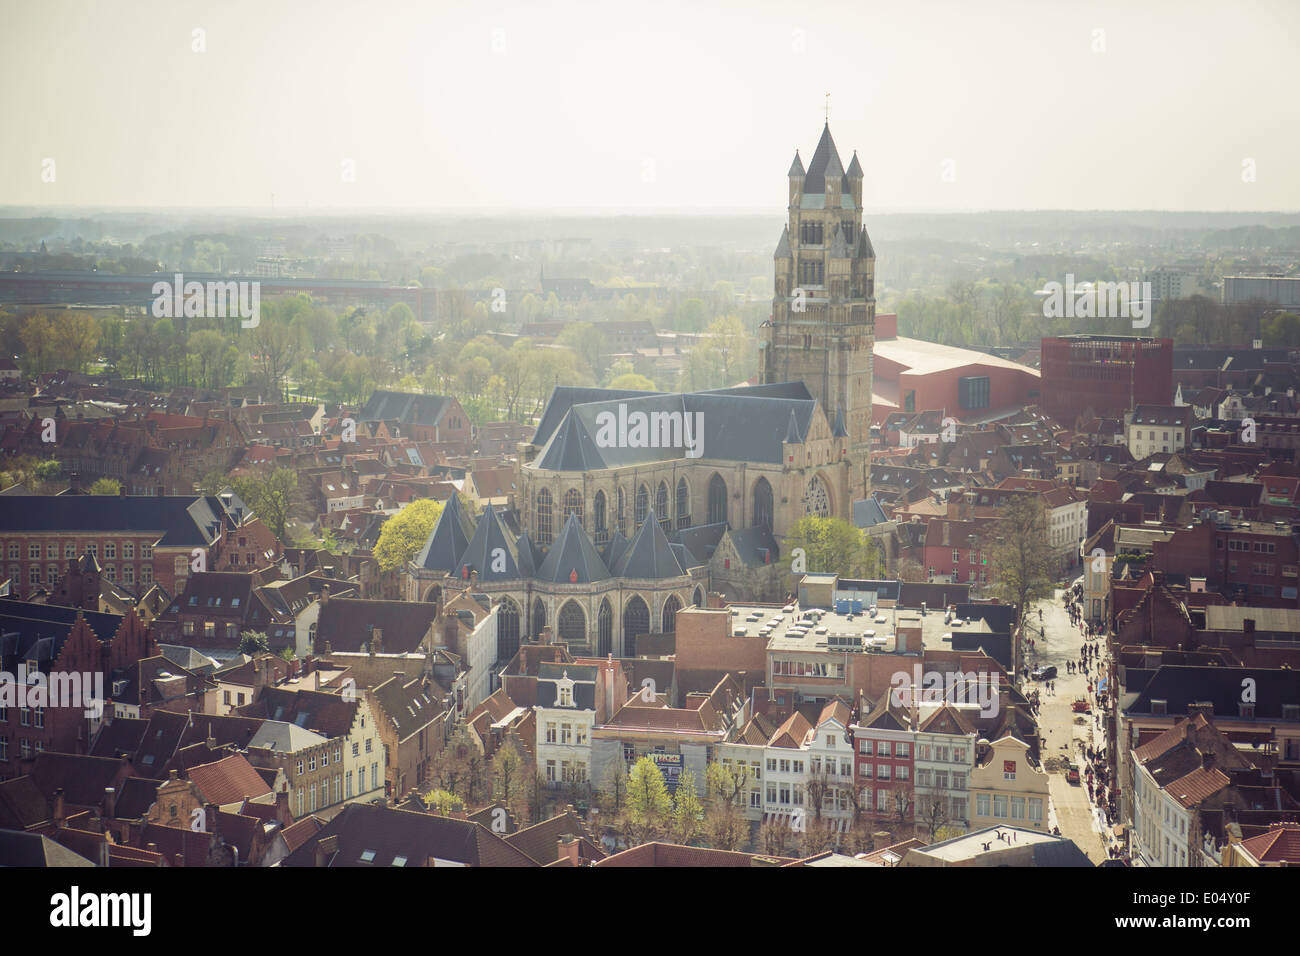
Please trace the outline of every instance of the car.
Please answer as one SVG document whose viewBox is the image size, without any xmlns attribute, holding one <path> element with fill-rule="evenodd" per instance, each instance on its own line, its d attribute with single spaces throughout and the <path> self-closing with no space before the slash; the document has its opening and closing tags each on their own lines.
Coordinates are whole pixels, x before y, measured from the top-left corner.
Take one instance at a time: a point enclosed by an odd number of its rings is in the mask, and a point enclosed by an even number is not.
<svg viewBox="0 0 1300 956">
<path fill-rule="evenodd" d="M 1034 680 L 1045 681 L 1057 679 L 1057 667 L 1049 665 L 1036 668 L 1032 671 L 1031 676 Z"/>
</svg>

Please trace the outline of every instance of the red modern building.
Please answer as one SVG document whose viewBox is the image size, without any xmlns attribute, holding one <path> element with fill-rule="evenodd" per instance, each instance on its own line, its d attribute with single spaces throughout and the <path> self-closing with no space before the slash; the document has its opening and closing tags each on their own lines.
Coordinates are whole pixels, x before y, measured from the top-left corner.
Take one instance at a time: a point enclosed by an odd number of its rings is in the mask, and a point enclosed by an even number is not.
<svg viewBox="0 0 1300 956">
<path fill-rule="evenodd" d="M 876 317 L 873 374 L 873 424 L 879 424 L 894 412 L 940 411 L 962 423 L 994 420 L 1028 405 L 1039 404 L 1040 383 L 1038 370 L 987 353 L 898 336 L 896 314 L 883 314 Z"/>
<path fill-rule="evenodd" d="M 1044 410 L 1063 425 L 1072 426 L 1078 416 L 1090 409 L 1098 417 L 1121 418 L 1125 412 L 1140 404 L 1169 405 L 1173 404 L 1173 340 L 1130 336 L 1082 334 L 1041 339 L 1041 404 Z"/>
</svg>

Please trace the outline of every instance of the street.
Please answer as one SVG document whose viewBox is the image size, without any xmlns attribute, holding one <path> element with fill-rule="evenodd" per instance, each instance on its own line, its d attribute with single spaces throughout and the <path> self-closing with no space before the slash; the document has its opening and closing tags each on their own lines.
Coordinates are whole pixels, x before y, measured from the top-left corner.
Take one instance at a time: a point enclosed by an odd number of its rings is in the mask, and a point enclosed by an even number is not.
<svg viewBox="0 0 1300 956">
<path fill-rule="evenodd" d="M 1047 691 L 1048 682 L 1030 680 L 1025 685 L 1026 693 L 1040 692 L 1039 733 L 1047 742 L 1041 753 L 1044 769 L 1048 771 L 1051 802 L 1048 827 L 1059 826 L 1062 835 L 1072 840 L 1096 864 L 1108 859 L 1104 816 L 1089 800 L 1086 782 L 1086 760 L 1081 756 L 1079 740 L 1093 747 L 1103 746 L 1104 741 L 1096 723 L 1096 706 L 1094 700 L 1092 714 L 1075 714 L 1070 706 L 1076 698 L 1090 697 L 1087 690 L 1089 678 L 1076 667 L 1075 673 L 1068 673 L 1067 662 L 1078 663 L 1084 637 L 1078 626 L 1072 624 L 1063 600 L 1064 591 L 1056 589 L 1052 600 L 1041 602 L 1029 612 L 1026 637 L 1034 639 L 1035 647 L 1027 655 L 1028 667 L 1055 665 L 1058 672 L 1052 683 L 1054 692 Z M 1065 756 L 1073 759 L 1081 774 L 1081 784 L 1073 785 L 1068 782 L 1062 760 Z M 1039 608 L 1043 613 L 1041 623 L 1045 637 L 1038 636 Z M 1098 668 L 1094 665 L 1090 673 L 1095 677 Z M 1092 642 L 1093 647 L 1105 645 Z"/>
</svg>

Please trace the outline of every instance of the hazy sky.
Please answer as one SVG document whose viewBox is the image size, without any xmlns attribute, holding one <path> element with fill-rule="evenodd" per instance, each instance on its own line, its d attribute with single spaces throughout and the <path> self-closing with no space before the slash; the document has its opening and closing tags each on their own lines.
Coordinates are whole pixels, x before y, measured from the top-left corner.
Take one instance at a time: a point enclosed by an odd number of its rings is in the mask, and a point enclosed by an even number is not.
<svg viewBox="0 0 1300 956">
<path fill-rule="evenodd" d="M 0 204 L 241 207 L 263 210 L 332 208 L 590 210 L 784 207 L 785 175 L 796 145 L 807 161 L 821 131 L 825 92 L 831 91 L 831 127 L 845 163 L 859 150 L 868 209 L 1075 209 L 1300 210 L 1300 126 L 1297 122 L 1295 48 L 1300 25 L 1298 0 L 1262 2 L 1007 0 L 657 2 L 338 0 L 110 0 L 1 0 Z M 1245 161 L 1253 161 L 1254 182 L 1242 181 Z"/>
</svg>

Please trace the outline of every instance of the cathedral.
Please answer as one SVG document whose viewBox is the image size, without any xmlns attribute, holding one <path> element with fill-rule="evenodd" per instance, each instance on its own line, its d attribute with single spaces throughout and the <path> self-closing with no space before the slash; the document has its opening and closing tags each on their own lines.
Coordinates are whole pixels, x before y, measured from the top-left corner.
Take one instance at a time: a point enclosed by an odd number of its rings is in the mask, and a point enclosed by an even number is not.
<svg viewBox="0 0 1300 956">
<path fill-rule="evenodd" d="M 715 591 L 732 600 L 781 600 L 785 592 L 778 565 L 784 536 L 805 515 L 852 519 L 853 503 L 868 497 L 874 297 L 874 253 L 862 220 L 862 169 L 855 155 L 845 171 L 827 126 L 806 172 L 797 152 L 789 174 L 789 219 L 775 251 L 775 294 L 771 318 L 762 325 L 759 383 L 686 394 L 562 386 L 554 388 L 530 442 L 519 446 L 515 513 L 487 510 L 475 521 L 451 500 L 408 574 L 408 598 L 440 601 L 444 587 L 463 588 L 470 582 L 502 603 L 498 654 L 507 659 L 522 639 L 535 638 L 548 626 L 577 653 L 631 654 L 638 635 L 672 631 L 675 612 Z"/>
</svg>

